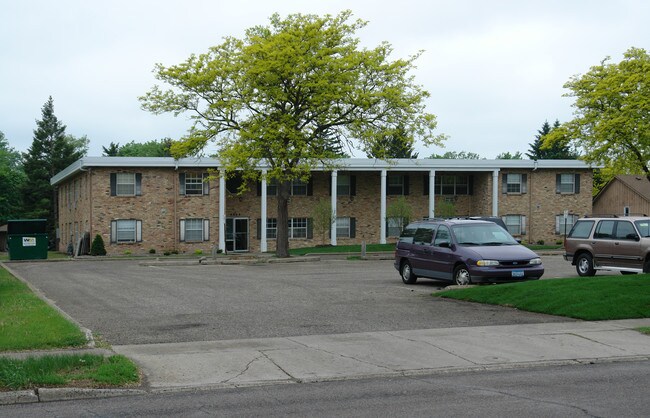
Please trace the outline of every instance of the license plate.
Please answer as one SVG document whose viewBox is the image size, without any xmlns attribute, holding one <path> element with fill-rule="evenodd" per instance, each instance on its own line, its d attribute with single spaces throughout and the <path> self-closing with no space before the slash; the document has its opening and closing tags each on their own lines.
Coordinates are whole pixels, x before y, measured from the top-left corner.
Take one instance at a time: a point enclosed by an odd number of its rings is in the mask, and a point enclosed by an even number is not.
<svg viewBox="0 0 650 418">
<path fill-rule="evenodd" d="M 524 271 L 522 270 L 514 270 L 516 271 L 512 271 L 512 277 L 524 277 Z"/>
</svg>

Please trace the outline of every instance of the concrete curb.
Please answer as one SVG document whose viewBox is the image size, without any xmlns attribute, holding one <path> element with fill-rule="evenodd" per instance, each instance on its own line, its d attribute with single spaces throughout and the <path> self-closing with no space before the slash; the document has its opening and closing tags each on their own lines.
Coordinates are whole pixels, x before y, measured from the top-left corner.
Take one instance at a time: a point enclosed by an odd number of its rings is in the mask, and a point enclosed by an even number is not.
<svg viewBox="0 0 650 418">
<path fill-rule="evenodd" d="M 201 265 L 240 265 L 263 264 L 293 263 L 306 262 L 317 262 L 321 260 L 321 258 L 317 256 L 301 256 L 299 257 L 280 258 L 270 257 L 250 257 L 215 259 L 210 259 L 206 257 L 192 260 L 159 260 L 143 261 L 139 262 L 139 265 L 144 266 L 178 266 Z"/>
<path fill-rule="evenodd" d="M 90 399 L 114 397 L 143 395 L 149 392 L 139 389 L 102 389 L 80 388 L 38 388 L 33 390 L 27 390 L 7 392 L 0 392 L 0 405 L 6 405 L 45 402 L 86 399 Z"/>
</svg>

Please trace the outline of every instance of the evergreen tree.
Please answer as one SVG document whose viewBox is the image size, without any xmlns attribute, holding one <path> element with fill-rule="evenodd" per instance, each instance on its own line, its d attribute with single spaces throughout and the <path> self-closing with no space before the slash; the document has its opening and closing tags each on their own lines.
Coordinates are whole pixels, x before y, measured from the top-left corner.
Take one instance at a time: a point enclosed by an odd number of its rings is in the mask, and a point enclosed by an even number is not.
<svg viewBox="0 0 650 418">
<path fill-rule="evenodd" d="M 118 156 L 119 151 L 120 147 L 119 143 L 110 142 L 108 149 L 107 147 L 102 146 L 104 156 Z"/>
<path fill-rule="evenodd" d="M 93 240 L 92 245 L 91 243 L 90 254 L 93 256 L 101 256 L 106 255 L 105 245 L 102 236 L 98 233 Z"/>
<path fill-rule="evenodd" d="M 545 159 L 577 159 L 578 155 L 570 149 L 569 142 L 567 141 L 557 141 L 549 148 L 543 148 L 543 138 L 561 125 L 560 124 L 557 118 L 552 127 L 546 120 L 536 136 L 534 142 L 529 144 L 530 150 L 526 154 L 529 158 L 534 160 Z"/>
<path fill-rule="evenodd" d="M 402 125 L 398 125 L 393 131 L 382 136 L 379 140 L 372 144 L 371 148 L 367 154 L 368 158 L 388 159 L 395 158 L 405 158 L 414 159 L 418 157 L 418 153 L 414 152 L 413 139 L 409 138 L 406 131 Z"/>
<path fill-rule="evenodd" d="M 24 171 L 28 175 L 23 190 L 25 209 L 25 218 L 42 218 L 47 219 L 47 229 L 48 237 L 52 240 L 55 236 L 58 196 L 57 189 L 50 185 L 50 179 L 56 174 L 86 154 L 88 141 L 86 137 L 77 138 L 65 135 L 66 126 L 61 123 L 54 114 L 53 101 L 51 95 L 42 108 L 42 119 L 37 121 L 37 127 L 34 131 L 33 141 L 27 153 L 23 154 L 24 162 Z"/>
<path fill-rule="evenodd" d="M 22 217 L 22 197 L 21 190 L 25 181 L 25 175 L 22 167 L 21 154 L 10 147 L 5 137 L 4 133 L 0 132 L 0 225 L 4 224 L 8 220 Z"/>
</svg>

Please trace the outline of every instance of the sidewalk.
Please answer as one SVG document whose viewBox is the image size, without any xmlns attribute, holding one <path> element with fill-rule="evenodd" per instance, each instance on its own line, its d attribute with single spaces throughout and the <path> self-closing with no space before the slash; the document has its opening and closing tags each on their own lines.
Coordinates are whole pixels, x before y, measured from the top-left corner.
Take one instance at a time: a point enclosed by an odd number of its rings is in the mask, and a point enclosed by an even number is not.
<svg viewBox="0 0 650 418">
<path fill-rule="evenodd" d="M 495 370 L 507 368 L 606 361 L 650 360 L 650 337 L 633 329 L 637 327 L 650 326 L 650 318 L 636 320 L 553 323 L 378 332 L 185 343 L 115 346 L 113 351 L 128 356 L 142 367 L 152 391 L 160 391 L 199 387 L 219 388 L 278 383 L 294 383 L 375 377 L 401 376 L 456 371 Z"/>
</svg>

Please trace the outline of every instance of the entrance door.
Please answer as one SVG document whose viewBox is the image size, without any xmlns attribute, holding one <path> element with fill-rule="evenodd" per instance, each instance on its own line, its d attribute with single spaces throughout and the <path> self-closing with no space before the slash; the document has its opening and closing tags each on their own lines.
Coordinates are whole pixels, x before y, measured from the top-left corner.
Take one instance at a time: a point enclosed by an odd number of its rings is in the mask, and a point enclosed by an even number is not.
<svg viewBox="0 0 650 418">
<path fill-rule="evenodd" d="M 249 247 L 249 223 L 248 218 L 226 218 L 226 251 L 231 252 L 237 252 L 248 251 Z"/>
</svg>

